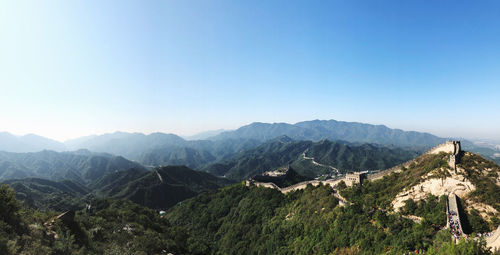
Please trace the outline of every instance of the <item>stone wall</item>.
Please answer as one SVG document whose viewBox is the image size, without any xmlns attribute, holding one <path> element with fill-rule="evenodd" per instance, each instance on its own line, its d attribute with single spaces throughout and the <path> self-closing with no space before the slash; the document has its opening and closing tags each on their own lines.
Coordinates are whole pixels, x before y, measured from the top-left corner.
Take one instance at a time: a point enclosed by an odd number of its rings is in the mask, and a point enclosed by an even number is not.
<svg viewBox="0 0 500 255">
<path fill-rule="evenodd" d="M 449 153 L 455 155 L 456 155 L 460 152 L 461 148 L 460 141 L 448 141 L 443 144 L 438 145 L 433 148 L 425 153 L 426 154 L 437 154 L 441 152 Z"/>
<path fill-rule="evenodd" d="M 460 155 L 461 147 L 460 141 L 448 141 L 444 143 L 436 146 L 424 153 L 423 155 L 433 154 L 437 154 L 441 152 L 451 153 L 454 158 L 449 160 L 450 167 L 456 170 L 456 164 L 458 161 L 458 156 Z M 383 178 L 383 176 L 390 174 L 394 172 L 400 172 L 403 167 L 408 168 L 409 165 L 414 162 L 419 158 L 413 159 L 401 164 L 391 168 L 384 170 L 380 171 L 380 172 L 368 175 L 367 179 L 371 181 Z"/>
<path fill-rule="evenodd" d="M 281 188 L 276 185 L 273 183 L 266 183 L 262 182 L 252 181 L 249 180 L 245 181 L 247 187 L 248 186 L 255 185 L 255 186 L 269 188 L 276 189 L 283 193 L 286 193 L 297 190 L 304 189 L 306 188 L 308 184 L 310 184 L 314 186 L 318 186 L 319 184 L 328 185 L 333 188 L 341 181 L 344 179 L 342 178 L 338 178 L 334 179 L 331 179 L 322 181 L 318 180 L 314 180 L 301 182 L 287 187 Z"/>
</svg>

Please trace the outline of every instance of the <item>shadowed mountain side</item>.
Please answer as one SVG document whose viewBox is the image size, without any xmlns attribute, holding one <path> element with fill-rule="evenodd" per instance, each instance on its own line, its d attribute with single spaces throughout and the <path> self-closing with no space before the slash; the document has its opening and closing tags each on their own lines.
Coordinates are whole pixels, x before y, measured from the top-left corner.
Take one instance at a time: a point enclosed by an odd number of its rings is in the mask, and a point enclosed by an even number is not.
<svg viewBox="0 0 500 255">
<path fill-rule="evenodd" d="M 207 173 L 195 171 L 184 166 L 169 166 L 155 168 L 154 170 L 145 172 L 137 169 L 132 169 L 122 172 L 112 173 L 104 177 L 91 186 L 96 189 L 96 195 L 101 196 L 129 199 L 134 202 L 156 209 L 167 208 L 187 198 L 192 197 L 201 192 L 217 189 L 228 184 L 233 183 L 228 180 L 216 177 Z"/>
</svg>

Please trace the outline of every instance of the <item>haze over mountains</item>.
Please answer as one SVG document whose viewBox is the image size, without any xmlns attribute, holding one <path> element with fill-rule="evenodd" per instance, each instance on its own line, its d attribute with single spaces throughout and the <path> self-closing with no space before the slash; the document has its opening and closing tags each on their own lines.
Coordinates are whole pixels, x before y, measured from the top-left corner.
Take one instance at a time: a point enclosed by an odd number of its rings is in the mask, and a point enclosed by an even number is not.
<svg viewBox="0 0 500 255">
<path fill-rule="evenodd" d="M 130 161 L 120 156 L 102 153 L 95 153 L 85 150 L 81 150 L 73 152 L 57 152 L 45 150 L 33 153 L 20 153 L 0 152 L 0 180 L 15 179 L 30 177 L 42 178 L 56 181 L 63 180 L 71 180 L 82 184 L 86 184 L 97 179 L 103 175 L 111 172 L 122 171 L 133 168 L 146 170 L 143 166 L 135 162 Z"/>
<path fill-rule="evenodd" d="M 374 125 L 355 122 L 347 122 L 332 120 L 314 120 L 310 121 L 299 122 L 295 124 L 281 123 L 274 123 L 272 124 L 256 122 L 242 127 L 234 131 L 223 132 L 221 134 L 211 138 L 215 140 L 239 137 L 237 138 L 255 139 L 261 141 L 265 141 L 283 135 L 285 135 L 297 140 L 308 140 L 317 141 L 322 139 L 337 140 L 342 140 L 350 142 L 372 143 L 385 144 L 387 145 L 392 144 L 400 146 L 430 146 L 443 142 L 445 139 L 430 134 L 411 131 L 405 131 L 398 129 L 391 129 L 383 125 Z"/>
<path fill-rule="evenodd" d="M 0 132 L 0 151 L 19 152 L 35 152 L 43 150 L 48 150 L 61 151 L 66 150 L 66 146 L 63 143 L 33 134 L 30 134 L 22 136 L 16 136 L 11 134 L 7 132 Z"/>
<path fill-rule="evenodd" d="M 15 152 L 33 152 L 45 149 L 59 151 L 85 149 L 96 152 L 104 152 L 122 156 L 147 165 L 157 165 L 184 164 L 193 168 L 198 168 L 255 147 L 267 141 L 284 135 L 296 140 L 303 140 L 318 141 L 324 139 L 333 141 L 340 140 L 355 143 L 371 143 L 389 146 L 404 147 L 421 151 L 446 141 L 448 138 L 442 138 L 431 134 L 397 129 L 392 129 L 382 125 L 374 125 L 355 122 L 347 122 L 332 120 L 315 120 L 300 122 L 295 124 L 281 123 L 252 123 L 232 131 L 223 131 L 219 130 L 214 133 L 209 132 L 199 135 L 205 140 L 186 140 L 174 134 L 155 133 L 149 134 L 117 132 L 103 135 L 95 135 L 69 140 L 63 143 L 34 135 L 14 136 L 7 133 L 0 133 L 0 150 Z M 482 147 L 467 141 L 462 140 L 464 148 L 481 154 L 498 162 L 500 158 L 495 157 L 499 151 L 493 147 Z M 206 137 L 210 134 L 217 134 L 214 136 Z"/>
</svg>

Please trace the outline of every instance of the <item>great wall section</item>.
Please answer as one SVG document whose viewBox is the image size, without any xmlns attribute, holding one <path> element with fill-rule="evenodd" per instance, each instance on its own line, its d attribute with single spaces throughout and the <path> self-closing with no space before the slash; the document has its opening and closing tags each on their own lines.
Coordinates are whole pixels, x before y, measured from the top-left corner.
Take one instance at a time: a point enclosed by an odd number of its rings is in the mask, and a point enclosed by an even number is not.
<svg viewBox="0 0 500 255">
<path fill-rule="evenodd" d="M 348 174 L 344 176 L 325 180 L 316 180 L 301 182 L 285 188 L 280 188 L 273 183 L 266 182 L 246 181 L 248 186 L 250 182 L 257 186 L 259 186 L 278 189 L 284 193 L 294 190 L 303 189 L 309 184 L 316 186 L 320 183 L 332 186 L 337 184 L 343 180 L 348 184 L 352 184 L 356 182 L 361 182 L 365 178 L 371 181 L 379 179 L 394 172 L 400 172 L 404 168 L 406 168 L 413 163 L 418 161 L 422 156 L 432 154 L 437 154 L 441 152 L 451 153 L 449 163 L 451 167 L 455 169 L 461 149 L 460 141 L 448 141 L 432 148 L 416 158 L 403 163 L 388 169 L 379 171 L 380 172 L 369 174 L 363 172 Z M 352 180 L 353 177 L 357 180 Z"/>
<path fill-rule="evenodd" d="M 408 168 L 408 166 L 415 162 L 416 163 L 422 156 L 432 154 L 437 154 L 441 152 L 450 153 L 449 163 L 452 168 L 456 170 L 457 157 L 460 155 L 461 147 L 460 141 L 448 141 L 438 145 L 432 148 L 420 156 L 416 158 L 403 163 L 388 169 L 380 171 L 380 172 L 368 175 L 367 179 L 372 181 L 373 180 L 381 179 L 381 178 L 394 172 L 398 172 L 402 171 L 402 168 Z"/>
<path fill-rule="evenodd" d="M 314 180 L 301 182 L 287 187 L 281 188 L 271 182 L 258 182 L 247 180 L 245 185 L 249 186 L 252 184 L 256 186 L 270 188 L 276 189 L 285 194 L 292 191 L 303 189 L 305 189 L 309 184 L 313 186 L 317 186 L 321 184 L 330 186 L 333 188 L 341 181 L 343 181 L 343 178 L 339 178 L 335 179 L 330 179 L 322 181 L 320 180 Z"/>
<path fill-rule="evenodd" d="M 453 193 L 448 195 L 447 205 L 446 210 L 447 220 L 446 224 L 446 228 L 450 229 L 451 232 L 455 239 L 460 239 L 460 238 L 463 234 L 463 230 L 459 212 L 458 207 L 458 200 L 457 196 Z"/>
<path fill-rule="evenodd" d="M 258 182 L 251 180 L 246 181 L 247 186 L 253 185 L 263 187 L 275 189 L 285 194 L 289 192 L 306 188 L 309 184 L 313 186 L 317 186 L 321 184 L 330 186 L 334 191 L 334 196 L 338 198 L 340 206 L 349 203 L 341 196 L 336 188 L 339 183 L 343 180 L 348 185 L 361 182 L 365 179 L 372 181 L 379 179 L 394 172 L 401 172 L 403 168 L 407 168 L 410 164 L 418 162 L 423 156 L 431 154 L 437 154 L 442 152 L 450 154 L 448 162 L 450 168 L 457 172 L 456 164 L 459 163 L 461 152 L 461 146 L 460 141 L 448 141 L 432 148 L 424 153 L 420 156 L 391 168 L 371 174 L 363 173 L 351 173 L 335 178 L 324 180 L 314 180 L 301 182 L 290 186 L 281 188 L 270 182 Z M 468 237 L 463 232 L 461 216 L 459 210 L 459 198 L 453 190 L 447 195 L 446 216 L 446 228 L 450 230 L 454 239 L 458 242 L 461 238 Z M 500 249 L 500 225 L 496 230 L 492 232 L 490 236 L 485 237 L 488 246 L 493 250 Z"/>
</svg>

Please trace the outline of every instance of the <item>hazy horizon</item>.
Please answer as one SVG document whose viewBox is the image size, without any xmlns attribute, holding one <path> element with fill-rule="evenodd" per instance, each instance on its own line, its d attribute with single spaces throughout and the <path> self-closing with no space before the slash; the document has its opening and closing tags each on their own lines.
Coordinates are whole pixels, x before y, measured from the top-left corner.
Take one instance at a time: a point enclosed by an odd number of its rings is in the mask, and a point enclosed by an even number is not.
<svg viewBox="0 0 500 255">
<path fill-rule="evenodd" d="M 407 131 L 427 132 L 442 137 L 457 137 L 500 140 L 500 75 L 500 20 L 498 16 L 500 2 L 490 1 L 475 3 L 448 1 L 372 1 L 264 1 L 260 2 L 220 1 L 34 1 L 4 1 L 0 6 L 0 28 L 4 34 L 0 44 L 0 121 L 0 130 L 19 135 L 32 133 L 60 141 L 93 134 L 111 133 L 116 131 L 149 133 L 160 132 L 188 136 L 209 130 L 232 129 L 254 122 L 283 122 L 290 123 L 318 119 L 380 124 Z"/>
<path fill-rule="evenodd" d="M 206 133 L 217 131 L 225 132 L 228 131 L 233 131 L 243 126 L 258 122 L 263 123 L 267 123 L 271 124 L 278 123 L 283 123 L 294 124 L 299 122 L 265 122 L 258 121 L 254 122 L 248 123 L 234 128 L 222 128 L 206 130 L 190 134 L 184 134 L 166 131 L 156 130 L 158 131 L 145 132 L 138 130 L 134 131 L 120 130 L 115 130 L 106 132 L 98 133 L 92 133 L 84 134 L 69 138 L 65 139 L 60 139 L 33 132 L 21 134 L 4 130 L 0 130 L 0 132 L 6 132 L 16 136 L 34 135 L 38 135 L 53 140 L 63 143 L 72 140 L 84 137 L 93 136 L 98 136 L 107 134 L 111 134 L 119 132 L 128 133 L 139 133 L 147 135 L 154 133 L 158 133 L 173 134 L 189 140 L 190 137 L 197 136 L 201 134 Z M 487 141 L 496 143 L 500 143 L 500 139 L 491 138 L 473 137 L 454 136 L 448 135 L 441 135 L 430 132 L 418 130 L 410 130 L 402 129 L 397 127 L 393 127 L 382 124 L 367 123 L 358 121 L 345 121 L 348 122 L 356 122 L 365 124 L 376 125 L 383 125 L 389 128 L 394 129 L 400 129 L 404 131 L 414 131 L 423 133 L 427 133 L 443 138 L 454 138 L 467 139 L 473 141 Z M 302 120 L 305 121 L 313 121 L 311 120 Z M 338 121 L 344 121 L 342 120 L 335 120 Z"/>
</svg>

